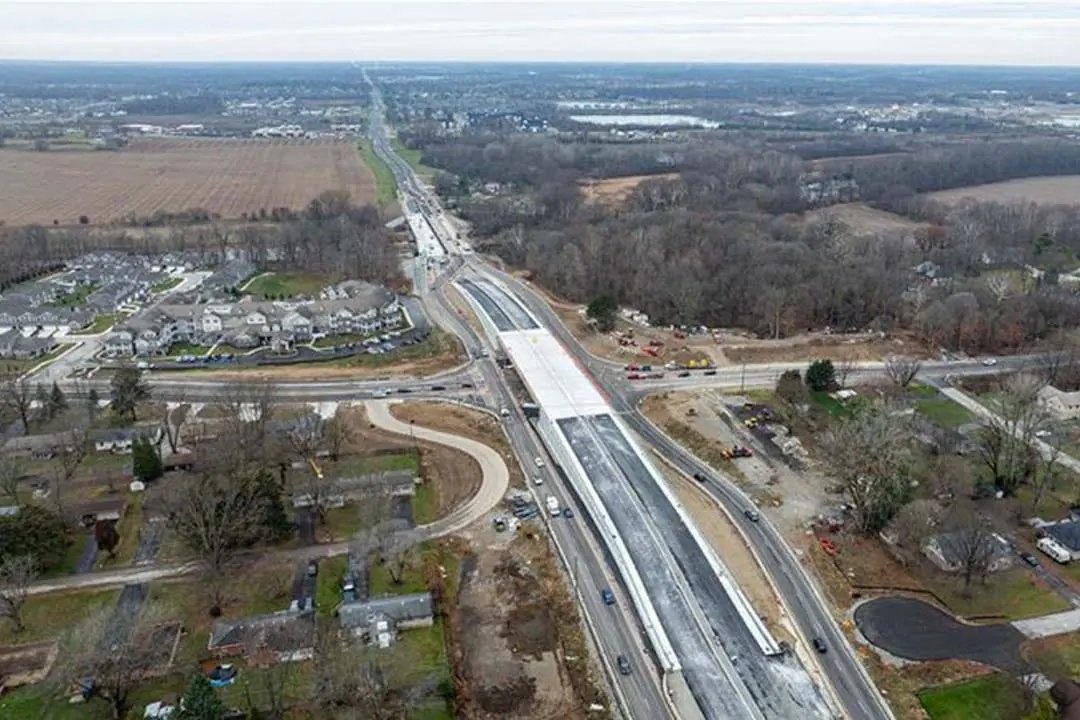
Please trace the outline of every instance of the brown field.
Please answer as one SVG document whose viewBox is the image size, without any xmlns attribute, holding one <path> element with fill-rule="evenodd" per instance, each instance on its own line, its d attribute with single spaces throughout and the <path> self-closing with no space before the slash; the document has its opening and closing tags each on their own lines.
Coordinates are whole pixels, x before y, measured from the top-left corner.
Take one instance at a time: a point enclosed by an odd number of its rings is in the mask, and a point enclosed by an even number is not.
<svg viewBox="0 0 1080 720">
<path fill-rule="evenodd" d="M 833 217 L 844 223 L 856 234 L 903 233 L 911 233 L 923 224 L 908 219 L 902 216 L 872 208 L 862 203 L 849 203 L 831 206 L 809 213 L 810 216 L 821 219 Z"/>
<path fill-rule="evenodd" d="M 947 203 L 954 203 L 970 198 L 981 201 L 1006 202 L 1029 202 L 1053 204 L 1080 204 L 1080 174 L 1070 176 L 1036 177 L 929 193 L 928 198 Z"/>
<path fill-rule="evenodd" d="M 609 205 L 619 204 L 626 200 L 637 186 L 647 180 L 668 180 L 678 177 L 678 173 L 668 173 L 666 174 L 630 176 L 582 182 L 581 186 L 586 202 L 591 203 L 601 203 Z"/>
<path fill-rule="evenodd" d="M 16 150 L 0 151 L 0 219 L 10 226 L 34 223 L 68 225 L 77 223 L 80 215 L 87 215 L 93 224 L 114 221 L 130 214 L 149 216 L 160 210 L 172 213 L 199 207 L 229 218 L 271 207 L 301 208 L 320 192 L 331 189 L 348 191 L 356 203 L 372 200 L 375 180 L 352 143 L 298 140 L 141 139 L 116 152 L 32 152 Z"/>
</svg>

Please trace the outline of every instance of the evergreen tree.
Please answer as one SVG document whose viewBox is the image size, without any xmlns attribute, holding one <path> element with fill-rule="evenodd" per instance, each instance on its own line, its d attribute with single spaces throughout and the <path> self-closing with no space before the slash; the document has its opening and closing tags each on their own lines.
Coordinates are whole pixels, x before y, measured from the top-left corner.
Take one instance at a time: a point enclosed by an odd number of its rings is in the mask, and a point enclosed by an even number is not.
<svg viewBox="0 0 1080 720">
<path fill-rule="evenodd" d="M 99 407 L 100 398 L 98 392 L 95 388 L 91 388 L 87 395 L 86 401 L 87 405 L 86 409 L 90 424 L 92 424 L 96 419 Z"/>
<path fill-rule="evenodd" d="M 836 388 L 836 373 L 835 368 L 831 360 L 826 359 L 813 361 L 808 368 L 805 375 L 805 381 L 808 388 L 812 391 L 819 392 L 832 390 Z"/>
<path fill-rule="evenodd" d="M 150 391 L 143 379 L 141 371 L 133 367 L 122 367 L 117 370 L 111 381 L 112 398 L 111 403 L 112 411 L 119 420 L 135 423 L 136 418 L 136 409 L 139 403 L 150 399 Z"/>
<path fill-rule="evenodd" d="M 176 720 L 223 720 L 226 715 L 226 707 L 213 689 L 205 675 L 201 673 L 195 673 L 192 677 L 188 687 L 183 696 L 178 710 L 175 715 Z"/>
<path fill-rule="evenodd" d="M 51 389 L 49 398 L 48 411 L 50 417 L 54 417 L 68 409 L 68 403 L 65 395 L 56 382 L 54 382 Z"/>
<path fill-rule="evenodd" d="M 162 461 L 157 448 L 147 438 L 137 437 L 133 443 L 132 448 L 132 468 L 134 477 L 142 482 L 147 483 L 157 479 L 163 474 Z"/>
<path fill-rule="evenodd" d="M 283 498 L 283 485 L 271 472 L 261 472 L 256 480 L 263 502 L 262 524 L 268 540 L 273 541 L 279 541 L 289 536 L 293 530 L 293 525 L 288 516 Z"/>
</svg>

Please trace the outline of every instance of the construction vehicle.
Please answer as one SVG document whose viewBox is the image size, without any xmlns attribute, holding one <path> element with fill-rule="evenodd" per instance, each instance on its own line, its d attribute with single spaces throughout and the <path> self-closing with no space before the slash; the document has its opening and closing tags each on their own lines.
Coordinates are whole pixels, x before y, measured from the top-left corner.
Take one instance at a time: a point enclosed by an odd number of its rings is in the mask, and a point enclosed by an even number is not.
<svg viewBox="0 0 1080 720">
<path fill-rule="evenodd" d="M 313 473 L 318 480 L 321 481 L 325 478 L 321 469 L 315 461 L 314 458 L 308 457 L 307 460 L 310 467 Z"/>
</svg>

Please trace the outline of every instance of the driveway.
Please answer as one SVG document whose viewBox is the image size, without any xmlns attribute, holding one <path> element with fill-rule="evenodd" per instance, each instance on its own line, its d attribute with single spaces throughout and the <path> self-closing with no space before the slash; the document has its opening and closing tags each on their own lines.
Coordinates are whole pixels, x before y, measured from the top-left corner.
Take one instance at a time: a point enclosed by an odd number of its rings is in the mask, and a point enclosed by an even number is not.
<svg viewBox="0 0 1080 720">
<path fill-rule="evenodd" d="M 854 614 L 855 623 L 869 642 L 895 656 L 906 659 L 921 661 L 960 659 L 975 661 L 1015 674 L 1026 674 L 1034 671 L 1020 655 L 1019 645 L 1026 638 L 1009 623 L 973 626 L 960 623 L 947 613 L 928 603 L 905 597 L 888 597 L 870 600 L 858 607 Z"/>
</svg>

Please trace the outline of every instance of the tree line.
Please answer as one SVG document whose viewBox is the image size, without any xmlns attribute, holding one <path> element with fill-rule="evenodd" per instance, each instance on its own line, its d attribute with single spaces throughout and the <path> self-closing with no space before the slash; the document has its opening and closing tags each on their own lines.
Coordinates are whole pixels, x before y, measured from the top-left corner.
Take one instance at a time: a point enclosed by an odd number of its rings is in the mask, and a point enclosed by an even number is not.
<svg viewBox="0 0 1080 720">
<path fill-rule="evenodd" d="M 314 274 L 332 274 L 384 284 L 394 284 L 401 279 L 397 236 L 385 227 L 383 218 L 374 206 L 353 204 L 347 192 L 327 190 L 318 196 L 303 210 L 280 215 L 277 223 L 229 224 L 215 221 L 191 226 L 185 221 L 178 225 L 169 225 L 166 232 L 148 233 L 88 227 L 50 228 L 34 225 L 16 228 L 0 227 L 0 283 L 41 275 L 44 268 L 55 269 L 57 265 L 93 251 L 117 251 L 151 255 L 171 251 L 196 251 L 210 258 L 224 258 L 227 251 L 241 250 L 262 269 L 308 272 Z"/>
</svg>

